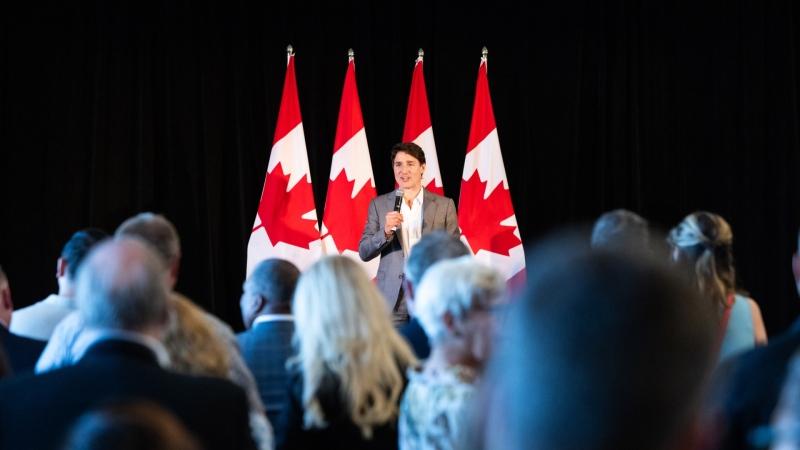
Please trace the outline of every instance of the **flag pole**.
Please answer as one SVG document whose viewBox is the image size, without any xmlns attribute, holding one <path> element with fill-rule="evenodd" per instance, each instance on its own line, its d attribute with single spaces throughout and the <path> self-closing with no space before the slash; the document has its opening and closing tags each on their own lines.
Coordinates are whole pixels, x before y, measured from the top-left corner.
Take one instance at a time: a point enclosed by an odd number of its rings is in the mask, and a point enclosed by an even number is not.
<svg viewBox="0 0 800 450">
<path fill-rule="evenodd" d="M 287 65 L 289 61 L 293 53 L 293 49 L 292 45 L 288 45 L 286 50 L 287 54 Z"/>
<path fill-rule="evenodd" d="M 348 50 L 348 60 L 350 61 L 354 60 L 354 52 L 352 48 L 351 48 L 349 49 Z"/>
<path fill-rule="evenodd" d="M 424 57 L 424 52 L 422 48 L 421 47 L 418 51 L 418 56 L 420 59 Z"/>
</svg>

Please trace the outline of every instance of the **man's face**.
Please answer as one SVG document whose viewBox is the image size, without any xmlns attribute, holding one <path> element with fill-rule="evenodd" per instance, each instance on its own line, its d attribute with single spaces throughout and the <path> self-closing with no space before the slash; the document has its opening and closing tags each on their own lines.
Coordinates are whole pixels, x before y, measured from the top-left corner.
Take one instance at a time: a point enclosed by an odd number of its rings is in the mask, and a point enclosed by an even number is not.
<svg viewBox="0 0 800 450">
<path fill-rule="evenodd" d="M 422 176 L 425 168 L 425 164 L 420 164 L 419 160 L 405 152 L 398 152 L 395 157 L 393 167 L 395 178 L 398 186 L 404 190 L 409 190 L 414 193 L 421 188 L 422 180 Z"/>
</svg>

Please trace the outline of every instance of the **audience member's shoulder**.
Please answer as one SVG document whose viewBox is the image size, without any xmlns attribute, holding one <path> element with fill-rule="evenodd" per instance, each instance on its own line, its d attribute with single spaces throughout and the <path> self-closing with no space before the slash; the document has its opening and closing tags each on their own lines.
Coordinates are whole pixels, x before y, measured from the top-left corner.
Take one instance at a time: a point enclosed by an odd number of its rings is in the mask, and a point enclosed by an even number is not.
<svg viewBox="0 0 800 450">
<path fill-rule="evenodd" d="M 173 295 L 173 299 L 177 302 L 181 302 L 184 308 L 189 308 L 197 311 L 202 314 L 204 319 L 213 329 L 216 334 L 227 342 L 236 342 L 236 337 L 231 327 L 226 323 L 212 314 L 206 311 L 184 295 L 174 292 Z"/>
</svg>

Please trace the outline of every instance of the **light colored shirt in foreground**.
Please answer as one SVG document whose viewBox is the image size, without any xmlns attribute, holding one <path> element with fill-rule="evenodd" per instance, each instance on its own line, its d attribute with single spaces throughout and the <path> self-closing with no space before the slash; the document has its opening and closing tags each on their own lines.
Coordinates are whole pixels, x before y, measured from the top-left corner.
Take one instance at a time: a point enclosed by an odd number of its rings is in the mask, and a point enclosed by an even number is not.
<svg viewBox="0 0 800 450">
<path fill-rule="evenodd" d="M 10 331 L 15 334 L 34 339 L 46 341 L 49 340 L 54 330 L 60 321 L 77 309 L 73 298 L 60 296 L 56 294 L 52 294 L 45 299 L 27 307 L 16 310 L 12 313 Z"/>
</svg>

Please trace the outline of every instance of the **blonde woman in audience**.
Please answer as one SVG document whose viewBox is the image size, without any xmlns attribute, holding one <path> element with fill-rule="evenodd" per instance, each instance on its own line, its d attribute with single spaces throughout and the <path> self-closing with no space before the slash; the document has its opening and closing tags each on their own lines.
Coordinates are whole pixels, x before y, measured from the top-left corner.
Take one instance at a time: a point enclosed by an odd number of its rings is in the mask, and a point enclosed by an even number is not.
<svg viewBox="0 0 800 450">
<path fill-rule="evenodd" d="M 719 357 L 720 361 L 739 353 L 767 343 L 767 336 L 760 310 L 755 301 L 742 294 L 736 293 L 736 281 L 732 250 L 733 235 L 730 225 L 720 216 L 711 212 L 699 211 L 685 217 L 681 223 L 670 231 L 668 241 L 673 247 L 673 256 L 676 261 L 686 263 L 692 268 L 691 275 L 702 296 L 711 302 L 711 307 L 716 309 L 719 318 L 721 342 Z"/>
<path fill-rule="evenodd" d="M 431 354 L 421 367 L 409 370 L 409 384 L 401 404 L 399 431 L 399 449 L 452 449 L 464 447 L 464 438 L 469 434 L 467 425 L 471 417 L 473 399 L 478 379 L 491 352 L 497 307 L 505 302 L 505 281 L 498 272 L 475 261 L 469 255 L 460 258 L 438 262 L 426 272 L 416 293 L 416 315 L 429 338 L 431 345 Z"/>
<path fill-rule="evenodd" d="M 406 384 L 405 369 L 417 362 L 408 345 L 393 327 L 385 303 L 377 289 L 357 263 L 347 257 L 333 256 L 322 259 L 300 276 L 293 301 L 296 328 L 295 335 L 299 355 L 291 365 L 290 386 L 282 416 L 275 426 L 277 449 L 318 448 L 385 449 L 397 448 L 397 430 L 398 404 Z"/>
</svg>

